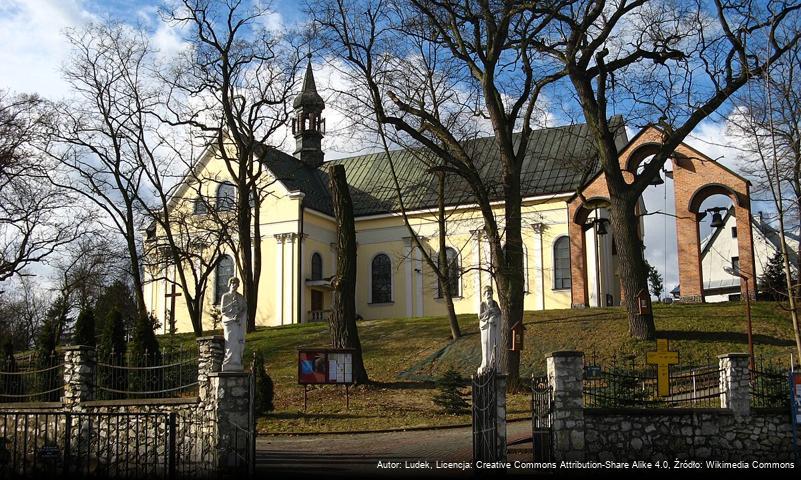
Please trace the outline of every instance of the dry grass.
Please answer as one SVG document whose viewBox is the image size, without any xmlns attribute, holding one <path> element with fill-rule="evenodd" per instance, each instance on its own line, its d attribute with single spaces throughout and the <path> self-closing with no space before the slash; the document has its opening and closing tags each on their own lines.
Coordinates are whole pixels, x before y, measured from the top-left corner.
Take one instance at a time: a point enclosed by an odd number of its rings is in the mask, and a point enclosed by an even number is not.
<svg viewBox="0 0 801 480">
<path fill-rule="evenodd" d="M 466 315 L 459 318 L 464 336 L 454 343 L 450 340 L 447 320 L 443 317 L 363 321 L 359 323 L 359 332 L 364 351 L 366 367 L 373 383 L 352 388 L 350 394 L 350 408 L 346 411 L 344 387 L 329 386 L 309 388 L 308 411 L 303 412 L 303 388 L 297 384 L 297 348 L 303 346 L 325 346 L 329 344 L 327 324 L 309 324 L 259 329 L 247 337 L 247 355 L 257 348 L 265 352 L 269 372 L 275 383 L 275 411 L 259 421 L 261 432 L 315 432 L 396 429 L 470 423 L 469 415 L 451 416 L 441 414 L 430 399 L 437 392 L 433 381 L 450 367 L 469 377 L 481 360 L 476 316 Z M 644 352 L 654 349 L 653 342 L 640 342 L 628 338 L 625 315 L 621 308 L 527 312 L 525 317 L 526 335 L 521 364 L 521 376 L 544 373 L 546 353 L 558 350 L 581 350 L 602 359 L 633 354 L 644 359 Z M 747 351 L 746 324 L 743 305 L 738 303 L 699 305 L 655 305 L 655 314 L 658 336 L 671 339 L 671 349 L 679 351 L 681 364 L 702 364 L 716 361 L 715 356 L 726 352 Z M 789 314 L 776 303 L 760 302 L 753 307 L 753 325 L 756 354 L 787 363 L 794 344 Z M 509 396 L 509 412 L 512 418 L 529 416 L 529 395 L 521 393 Z"/>
</svg>

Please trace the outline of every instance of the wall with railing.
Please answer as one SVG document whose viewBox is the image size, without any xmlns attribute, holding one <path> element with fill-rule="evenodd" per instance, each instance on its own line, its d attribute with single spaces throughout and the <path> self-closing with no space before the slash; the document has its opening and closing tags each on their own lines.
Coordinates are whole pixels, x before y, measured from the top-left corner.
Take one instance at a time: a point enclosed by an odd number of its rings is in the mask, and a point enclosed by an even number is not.
<svg viewBox="0 0 801 480">
<path fill-rule="evenodd" d="M 112 474 L 102 468 L 121 470 L 123 475 L 153 471 L 155 476 L 176 477 L 196 477 L 214 474 L 221 466 L 240 465 L 239 458 L 251 458 L 250 450 L 241 451 L 242 428 L 252 433 L 249 403 L 251 375 L 245 372 L 221 372 L 224 341 L 221 337 L 198 338 L 197 348 L 137 356 L 108 354 L 100 356 L 94 347 L 76 346 L 66 347 L 46 359 L 31 358 L 0 371 L 0 474 L 6 469 L 24 476 L 48 466 L 44 460 L 52 456 L 59 472 L 66 474 Z M 3 465 L 3 449 L 11 454 L 11 465 Z"/>
<path fill-rule="evenodd" d="M 547 386 L 550 390 L 550 424 L 554 457 L 559 460 L 671 461 L 675 459 L 735 461 L 792 461 L 792 429 L 789 411 L 789 388 L 786 375 L 767 368 L 750 370 L 748 354 L 730 354 L 719 356 L 717 365 L 680 367 L 671 369 L 668 395 L 658 395 L 656 370 L 622 365 L 601 365 L 593 361 L 586 362 L 582 352 L 554 352 L 547 357 Z"/>
</svg>

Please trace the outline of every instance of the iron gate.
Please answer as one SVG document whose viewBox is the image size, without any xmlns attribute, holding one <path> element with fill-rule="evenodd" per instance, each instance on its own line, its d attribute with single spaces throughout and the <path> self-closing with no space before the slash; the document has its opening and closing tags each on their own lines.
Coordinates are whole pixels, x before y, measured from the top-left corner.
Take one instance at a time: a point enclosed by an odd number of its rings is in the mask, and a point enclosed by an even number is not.
<svg viewBox="0 0 801 480">
<path fill-rule="evenodd" d="M 499 460 L 497 441 L 497 434 L 496 373 L 494 370 L 472 376 L 472 422 L 473 444 L 473 461 L 494 462 Z"/>
<path fill-rule="evenodd" d="M 532 376 L 532 426 L 533 460 L 536 462 L 550 462 L 554 461 L 552 428 L 552 390 L 548 382 L 547 376 L 539 377 Z"/>
<path fill-rule="evenodd" d="M 94 477 L 99 478 L 159 478 L 198 477 L 207 476 L 211 471 L 213 450 L 198 443 L 200 426 L 191 415 L 179 415 L 175 413 L 87 413 L 65 412 L 0 412 L 0 478 Z"/>
</svg>

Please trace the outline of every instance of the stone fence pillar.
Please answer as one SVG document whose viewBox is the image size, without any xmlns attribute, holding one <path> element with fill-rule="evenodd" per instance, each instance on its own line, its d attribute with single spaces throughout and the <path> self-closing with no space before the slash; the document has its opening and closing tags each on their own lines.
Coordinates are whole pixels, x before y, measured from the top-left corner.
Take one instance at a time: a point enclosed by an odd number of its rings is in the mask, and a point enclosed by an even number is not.
<svg viewBox="0 0 801 480">
<path fill-rule="evenodd" d="M 719 361 L 720 375 L 720 395 L 721 407 L 730 409 L 737 415 L 747 416 L 750 415 L 750 402 L 751 392 L 749 362 L 749 355 L 746 353 L 730 353 L 718 356 Z"/>
<path fill-rule="evenodd" d="M 224 337 L 220 336 L 206 336 L 197 338 L 198 348 L 198 395 L 201 401 L 205 403 L 209 396 L 210 390 L 209 375 L 216 373 L 221 371 L 224 354 Z"/>
<path fill-rule="evenodd" d="M 64 380 L 64 396 L 63 401 L 65 408 L 70 409 L 79 407 L 81 402 L 94 400 L 94 380 L 96 364 L 96 352 L 94 347 L 82 345 L 76 346 L 68 346 L 63 348 L 64 354 L 64 368 L 63 372 Z"/>
<path fill-rule="evenodd" d="M 548 382 L 553 391 L 552 408 L 552 427 L 555 457 L 557 461 L 566 460 L 583 460 L 585 456 L 584 418 L 583 403 L 583 370 L 584 358 L 582 352 L 572 351 L 561 351 L 548 354 L 546 361 Z"/>
<path fill-rule="evenodd" d="M 208 405 L 214 413 L 213 418 L 212 435 L 216 440 L 217 460 L 218 468 L 224 468 L 238 465 L 237 452 L 241 455 L 249 449 L 249 442 L 248 433 L 255 434 L 249 413 L 250 403 L 250 374 L 246 372 L 232 372 L 217 372 L 209 374 L 209 388 L 210 396 Z"/>
</svg>

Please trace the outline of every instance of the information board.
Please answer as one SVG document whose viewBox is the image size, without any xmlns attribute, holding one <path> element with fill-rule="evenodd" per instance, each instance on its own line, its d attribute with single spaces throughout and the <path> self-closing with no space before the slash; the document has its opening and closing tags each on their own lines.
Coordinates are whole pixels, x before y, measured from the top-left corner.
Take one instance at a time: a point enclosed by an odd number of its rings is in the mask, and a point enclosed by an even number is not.
<svg viewBox="0 0 801 480">
<path fill-rule="evenodd" d="M 298 350 L 298 383 L 306 385 L 313 384 L 353 384 L 352 365 L 353 349 L 305 348 Z"/>
</svg>

